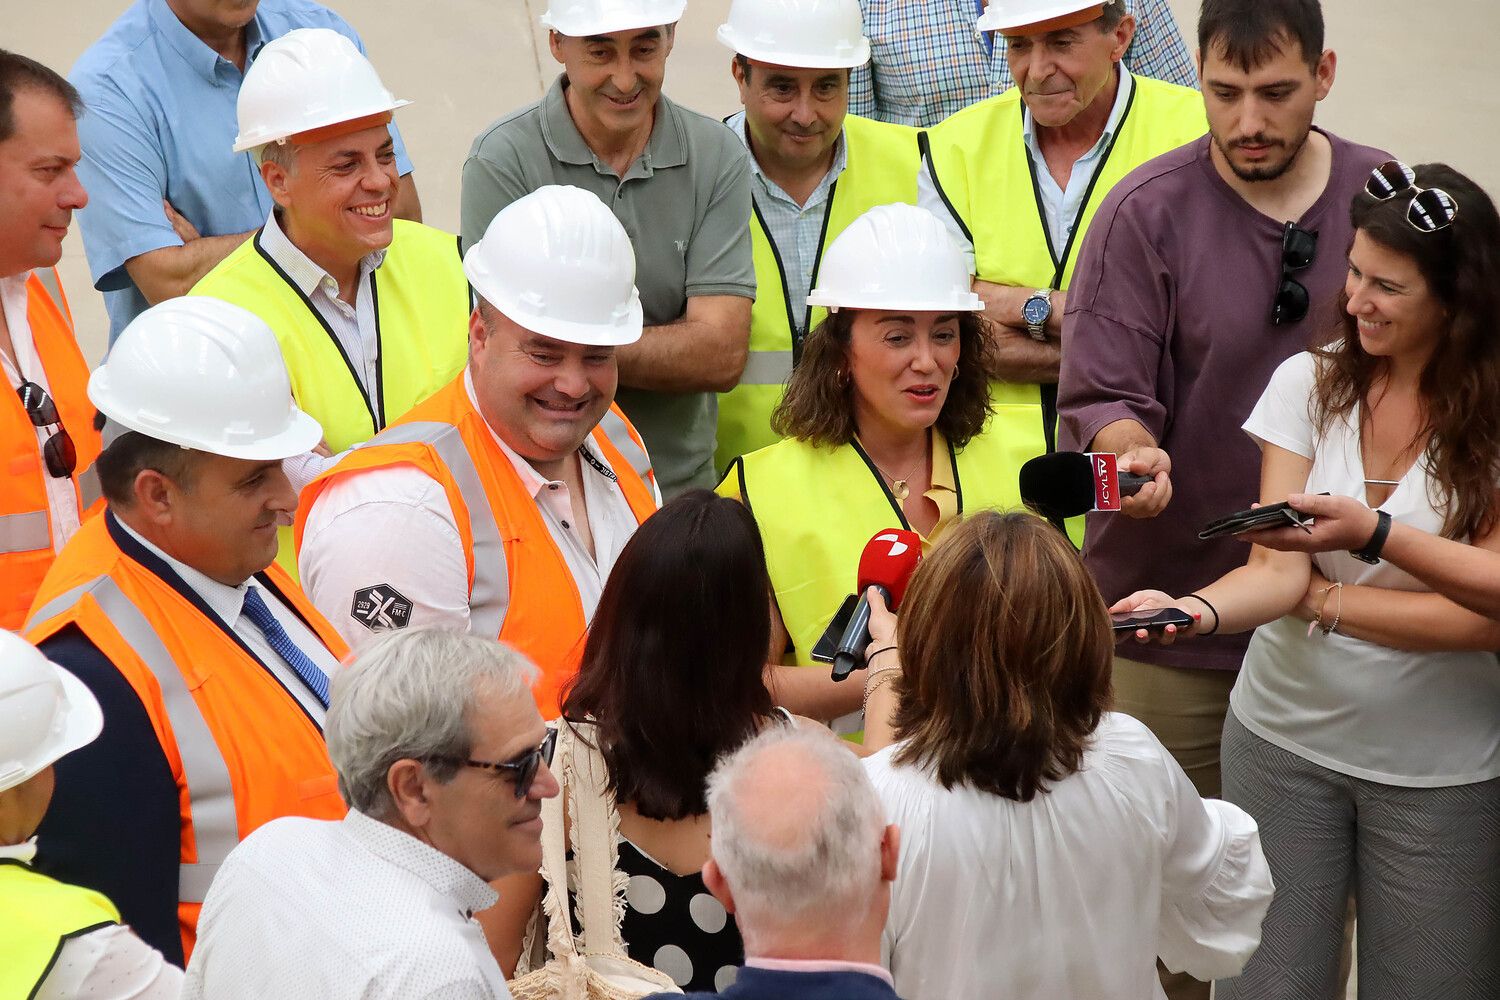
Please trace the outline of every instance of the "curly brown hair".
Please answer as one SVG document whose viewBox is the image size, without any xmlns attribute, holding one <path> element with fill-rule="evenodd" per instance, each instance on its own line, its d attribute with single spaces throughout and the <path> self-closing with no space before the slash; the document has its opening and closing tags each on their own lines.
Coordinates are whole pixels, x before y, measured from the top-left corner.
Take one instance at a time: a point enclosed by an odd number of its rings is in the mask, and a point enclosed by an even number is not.
<svg viewBox="0 0 1500 1000">
<path fill-rule="evenodd" d="M 1080 768 L 1089 740 L 1110 705 L 1114 638 L 1104 600 L 1065 535 L 1032 513 L 983 511 L 967 516 L 945 535 L 917 570 L 902 605 L 897 627 L 904 672 L 894 682 L 899 705 L 894 717 L 898 763 L 930 767 L 945 789 L 961 784 L 1023 803 Z"/>
<path fill-rule="evenodd" d="M 848 377 L 848 351 L 856 309 L 845 308 L 828 315 L 806 338 L 802 354 L 789 380 L 784 395 L 772 414 L 771 425 L 777 434 L 818 446 L 835 447 L 849 443 L 856 435 L 851 383 Z M 986 321 L 976 313 L 962 312 L 958 320 L 960 350 L 958 368 L 935 426 L 955 448 L 961 448 L 982 430 L 992 412 L 989 379 L 994 366 L 994 346 Z"/>
<path fill-rule="evenodd" d="M 1443 534 L 1450 539 L 1487 535 L 1497 524 L 1496 481 L 1500 471 L 1500 333 L 1500 218 L 1491 199 L 1467 177 L 1443 163 L 1416 166 L 1416 186 L 1445 190 L 1461 207 L 1451 226 L 1433 233 L 1418 231 L 1405 219 L 1412 192 L 1402 192 L 1382 202 L 1361 191 L 1350 206 L 1353 228 L 1374 242 L 1415 262 L 1449 319 L 1438 346 L 1422 373 L 1419 387 L 1426 415 L 1427 447 L 1420 460 L 1432 481 L 1434 506 L 1446 510 Z M 1340 295 L 1341 318 L 1337 342 L 1313 350 L 1319 357 L 1314 413 L 1325 431 L 1332 420 L 1346 417 L 1385 373 L 1385 361 L 1362 350 L 1356 318 L 1347 314 L 1348 295 Z"/>
</svg>

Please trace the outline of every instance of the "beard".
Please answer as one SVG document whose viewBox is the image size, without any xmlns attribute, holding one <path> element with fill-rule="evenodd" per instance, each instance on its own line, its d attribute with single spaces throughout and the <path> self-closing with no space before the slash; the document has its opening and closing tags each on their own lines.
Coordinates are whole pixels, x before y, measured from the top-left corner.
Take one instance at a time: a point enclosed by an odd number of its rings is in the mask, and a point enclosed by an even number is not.
<svg viewBox="0 0 1500 1000">
<path fill-rule="evenodd" d="M 1227 144 L 1219 134 L 1211 129 L 1210 134 L 1213 142 L 1218 148 L 1226 163 L 1238 179 L 1251 183 L 1272 181 L 1281 177 L 1292 167 L 1306 142 L 1309 132 L 1305 131 L 1285 158 L 1279 162 L 1246 168 L 1240 166 L 1231 155 L 1232 144 Z M 1257 135 L 1241 141 L 1249 141 L 1258 144 L 1266 144 L 1270 141 L 1265 136 Z M 1278 146 L 1286 143 L 1273 143 Z"/>
</svg>

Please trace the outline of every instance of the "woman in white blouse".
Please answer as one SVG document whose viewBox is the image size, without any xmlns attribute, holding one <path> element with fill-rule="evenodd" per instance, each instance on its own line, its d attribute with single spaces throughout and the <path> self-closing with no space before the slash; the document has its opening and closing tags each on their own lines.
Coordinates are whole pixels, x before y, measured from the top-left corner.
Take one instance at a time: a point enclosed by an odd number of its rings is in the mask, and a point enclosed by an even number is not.
<svg viewBox="0 0 1500 1000">
<path fill-rule="evenodd" d="M 1047 522 L 1028 514 L 979 512 L 957 525 L 917 570 L 901 608 L 898 652 L 894 620 L 875 596 L 867 681 L 866 745 L 881 748 L 865 765 L 903 842 L 883 946 L 898 991 L 906 1000 L 1145 1000 L 1162 997 L 1155 961 L 1202 978 L 1235 974 L 1254 950 L 1272 887 L 1253 821 L 1234 805 L 1200 798 L 1178 764 L 1139 721 L 1108 711 L 1113 640 L 1104 602 L 1067 539 Z"/>
<path fill-rule="evenodd" d="M 1500 624 L 1439 595 L 1379 556 L 1392 522 L 1500 551 L 1500 220 L 1490 199 L 1469 180 L 1443 164 L 1410 169 L 1393 160 L 1376 169 L 1351 209 L 1354 229 L 1339 339 L 1283 363 L 1243 427 L 1262 445 L 1262 502 L 1318 491 L 1359 498 L 1379 510 L 1374 529 L 1358 550 L 1314 555 L 1255 546 L 1247 564 L 1180 601 L 1150 590 L 1122 600 L 1116 610 L 1173 604 L 1202 617 L 1189 633 L 1256 629 L 1230 700 L 1222 747 L 1224 796 L 1256 817 L 1277 886 L 1260 950 L 1239 978 L 1217 984 L 1219 1000 L 1321 1000 L 1335 996 L 1347 898 L 1356 897 L 1361 998 L 1500 996 L 1500 663 Z"/>
</svg>

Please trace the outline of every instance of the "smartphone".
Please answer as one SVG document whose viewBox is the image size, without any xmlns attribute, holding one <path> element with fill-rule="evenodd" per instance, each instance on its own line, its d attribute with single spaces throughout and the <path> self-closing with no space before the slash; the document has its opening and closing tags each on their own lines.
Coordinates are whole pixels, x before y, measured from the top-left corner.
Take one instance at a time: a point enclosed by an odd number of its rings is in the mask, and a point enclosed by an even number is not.
<svg viewBox="0 0 1500 1000">
<path fill-rule="evenodd" d="M 1144 628 L 1153 632 L 1163 632 L 1168 625 L 1174 625 L 1181 629 L 1191 627 L 1196 620 L 1189 614 L 1174 607 L 1164 609 L 1143 609 L 1135 611 L 1111 613 L 1112 627 L 1115 632 L 1132 632 Z"/>
<path fill-rule="evenodd" d="M 1308 530 L 1313 520 L 1312 516 L 1294 510 L 1289 504 L 1282 502 L 1236 512 L 1212 522 L 1198 533 L 1199 539 L 1209 539 L 1228 534 L 1232 535 L 1264 528 L 1294 526 Z"/>
<path fill-rule="evenodd" d="M 821 637 L 816 642 L 810 654 L 813 660 L 825 663 L 833 662 L 838 644 L 858 602 L 858 595 L 848 595 Z"/>
</svg>

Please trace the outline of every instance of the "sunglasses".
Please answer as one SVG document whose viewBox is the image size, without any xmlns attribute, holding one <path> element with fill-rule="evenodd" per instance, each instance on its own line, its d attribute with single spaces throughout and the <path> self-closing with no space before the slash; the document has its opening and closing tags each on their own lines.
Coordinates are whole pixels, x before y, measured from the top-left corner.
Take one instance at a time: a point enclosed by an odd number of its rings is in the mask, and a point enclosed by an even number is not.
<svg viewBox="0 0 1500 1000">
<path fill-rule="evenodd" d="M 1298 322 L 1306 316 L 1310 306 L 1310 296 L 1306 288 L 1292 277 L 1294 273 L 1305 269 L 1313 263 L 1316 253 L 1318 233 L 1300 228 L 1290 221 L 1284 225 L 1281 252 L 1281 278 L 1273 303 L 1271 322 L 1274 326 Z"/>
<path fill-rule="evenodd" d="M 432 761 L 493 771 L 504 774 L 512 774 L 515 785 L 515 798 L 521 799 L 526 797 L 542 763 L 551 764 L 557 738 L 557 730 L 549 728 L 543 741 L 536 747 L 509 761 L 503 762 L 487 762 L 455 757 L 431 757 Z"/>
<path fill-rule="evenodd" d="M 61 423 L 55 403 L 41 386 L 28 380 L 16 388 L 25 411 L 32 425 L 38 428 L 57 427 L 56 431 L 47 438 L 42 449 L 44 461 L 49 475 L 54 478 L 66 478 L 72 475 L 77 463 L 74 442 Z"/>
<path fill-rule="evenodd" d="M 1386 201 L 1408 190 L 1415 192 L 1406 210 L 1406 220 L 1414 228 L 1422 232 L 1431 233 L 1451 226 L 1458 212 L 1458 204 L 1448 193 L 1440 189 L 1424 189 L 1416 186 L 1415 172 L 1401 161 L 1389 160 L 1374 169 L 1365 184 L 1365 192 L 1378 201 Z"/>
</svg>

